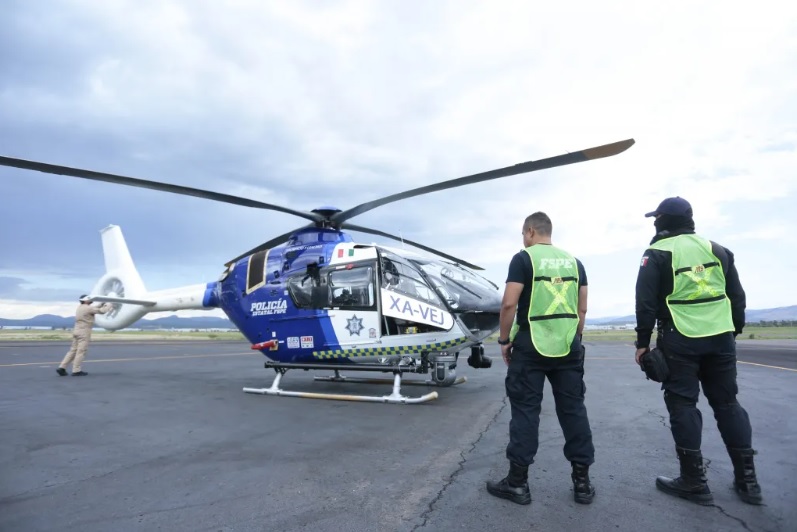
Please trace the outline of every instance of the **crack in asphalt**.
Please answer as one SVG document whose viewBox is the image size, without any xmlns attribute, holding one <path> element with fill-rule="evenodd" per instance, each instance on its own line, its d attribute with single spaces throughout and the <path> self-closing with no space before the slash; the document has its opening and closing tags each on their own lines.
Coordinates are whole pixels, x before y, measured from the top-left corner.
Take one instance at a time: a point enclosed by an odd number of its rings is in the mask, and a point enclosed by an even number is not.
<svg viewBox="0 0 797 532">
<path fill-rule="evenodd" d="M 719 505 L 713 504 L 712 506 L 718 509 L 723 515 L 736 521 L 741 524 L 742 527 L 746 530 L 751 531 L 751 530 L 743 519 L 737 517 L 732 515 L 727 512 Z"/>
<path fill-rule="evenodd" d="M 664 427 L 670 429 L 670 427 L 667 423 L 667 417 L 660 414 L 659 414 L 653 410 L 648 410 L 648 413 L 654 416 L 659 418 L 659 420 Z"/>
<path fill-rule="evenodd" d="M 723 515 L 736 521 L 746 530 L 750 531 L 751 530 L 745 521 L 742 519 L 732 515 L 725 511 L 721 506 L 714 504 L 711 505 L 712 506 L 718 509 Z M 667 417 L 663 415 L 659 414 L 653 410 L 648 410 L 648 413 L 655 417 L 659 418 L 660 423 L 666 428 L 670 429 L 670 427 L 667 423 Z M 711 465 L 711 459 L 704 457 L 704 466 L 707 472 Z"/>
<path fill-rule="evenodd" d="M 44 491 L 53 488 L 59 488 L 72 484 L 76 484 L 99 479 L 113 475 L 119 472 L 162 460 L 173 456 L 177 453 L 168 454 L 115 468 L 109 471 L 92 475 L 82 478 L 76 478 L 34 487 L 25 491 L 0 498 L 0 503 L 19 502 L 26 499 L 39 496 L 37 492 Z"/>
<path fill-rule="evenodd" d="M 464 451 L 460 451 L 461 460 L 459 461 L 457 469 L 453 472 L 432 500 L 429 502 L 428 507 L 420 516 L 422 522 L 418 525 L 412 528 L 411 532 L 418 530 L 425 527 L 434 509 L 435 504 L 440 500 L 445 492 L 454 482 L 458 476 L 464 469 L 465 462 L 467 461 L 467 455 L 471 453 L 504 410 L 507 406 L 507 397 L 504 397 L 501 406 L 472 443 L 468 449 Z"/>
</svg>

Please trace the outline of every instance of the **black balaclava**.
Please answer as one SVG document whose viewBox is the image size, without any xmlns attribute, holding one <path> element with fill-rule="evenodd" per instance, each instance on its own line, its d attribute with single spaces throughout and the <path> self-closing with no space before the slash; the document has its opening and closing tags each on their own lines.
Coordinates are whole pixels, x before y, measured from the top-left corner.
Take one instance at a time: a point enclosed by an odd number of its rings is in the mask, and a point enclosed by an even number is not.
<svg viewBox="0 0 797 532">
<path fill-rule="evenodd" d="M 672 232 L 684 229 L 693 231 L 695 228 L 693 217 L 666 214 L 662 214 L 653 222 L 657 232 L 667 231 Z"/>
</svg>

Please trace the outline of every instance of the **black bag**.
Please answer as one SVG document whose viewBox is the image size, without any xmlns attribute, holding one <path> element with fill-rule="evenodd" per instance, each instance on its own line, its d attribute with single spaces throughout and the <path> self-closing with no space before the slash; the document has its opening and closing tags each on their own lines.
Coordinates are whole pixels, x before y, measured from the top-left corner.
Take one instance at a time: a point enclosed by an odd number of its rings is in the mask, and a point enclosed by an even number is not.
<svg viewBox="0 0 797 532">
<path fill-rule="evenodd" d="M 641 355 L 640 362 L 641 369 L 645 374 L 647 379 L 660 383 L 664 382 L 669 376 L 669 370 L 664 353 L 657 348 L 655 348 Z"/>
</svg>

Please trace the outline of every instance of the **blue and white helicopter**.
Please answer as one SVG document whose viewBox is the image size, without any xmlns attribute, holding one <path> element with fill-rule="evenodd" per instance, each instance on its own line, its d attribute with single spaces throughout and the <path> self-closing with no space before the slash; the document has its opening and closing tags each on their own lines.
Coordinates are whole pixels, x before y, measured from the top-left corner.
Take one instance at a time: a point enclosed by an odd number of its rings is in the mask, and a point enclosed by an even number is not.
<svg viewBox="0 0 797 532">
<path fill-rule="evenodd" d="M 391 202 L 474 183 L 612 156 L 627 150 L 635 141 L 631 139 L 442 182 L 377 199 L 345 210 L 325 206 L 308 212 L 215 192 L 99 172 L 0 156 L 0 165 L 145 188 L 295 215 L 311 221 L 305 226 L 276 237 L 229 261 L 217 281 L 153 292 L 147 290 L 133 262 L 120 228 L 112 225 L 101 231 L 106 270 L 91 292 L 93 300 L 112 303 L 113 311 L 96 317 L 97 326 L 110 330 L 124 329 L 150 312 L 221 308 L 253 346 L 266 357 L 265 368 L 277 371 L 270 388 L 243 388 L 247 393 L 328 399 L 398 403 L 419 403 L 437 398 L 436 391 L 414 398 L 400 394 L 403 373 L 431 374 L 429 381 L 404 381 L 408 384 L 447 386 L 463 383 L 467 379 L 455 376 L 459 352 L 470 349 L 469 364 L 476 368 L 490 368 L 491 360 L 484 356 L 483 340 L 498 329 L 501 298 L 499 287 L 475 272 L 482 268 L 402 237 L 350 223 L 351 218 Z M 290 369 L 333 371 L 333 375 L 314 379 L 338 382 L 392 382 L 384 379 L 360 379 L 341 376 L 341 370 L 393 373 L 393 389 L 390 395 L 374 396 L 287 391 L 280 388 L 282 376 Z M 344 229 L 402 241 L 437 257 L 371 244 L 356 244 Z"/>
</svg>

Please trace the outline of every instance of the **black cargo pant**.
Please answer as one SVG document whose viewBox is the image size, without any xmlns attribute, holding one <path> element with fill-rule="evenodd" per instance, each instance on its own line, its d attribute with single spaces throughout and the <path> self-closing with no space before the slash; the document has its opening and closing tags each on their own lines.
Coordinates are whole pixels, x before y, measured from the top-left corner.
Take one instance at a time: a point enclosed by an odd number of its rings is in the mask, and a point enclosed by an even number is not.
<svg viewBox="0 0 797 532">
<path fill-rule="evenodd" d="M 689 338 L 680 334 L 672 325 L 668 323 L 658 341 L 658 347 L 664 351 L 671 375 L 662 385 L 664 400 L 670 415 L 671 430 L 676 446 L 687 449 L 700 450 L 702 440 L 702 415 L 697 406 L 701 385 L 704 394 L 714 414 L 720 434 L 726 446 L 733 448 L 751 448 L 752 431 L 748 414 L 736 399 L 738 393 L 735 342 L 732 333 L 703 338 Z"/>
<path fill-rule="evenodd" d="M 564 453 L 567 460 L 590 466 L 594 461 L 594 447 L 584 399 L 586 388 L 583 378 L 584 372 L 584 354 L 579 338 L 575 339 L 567 356 L 556 358 L 542 356 L 534 348 L 528 331 L 520 331 L 513 343 L 513 349 L 505 383 L 511 407 L 511 418 L 509 430 L 510 440 L 505 454 L 510 461 L 520 465 L 531 465 L 538 450 L 539 420 L 546 376 L 551 384 L 558 419 L 565 438 Z"/>
</svg>

